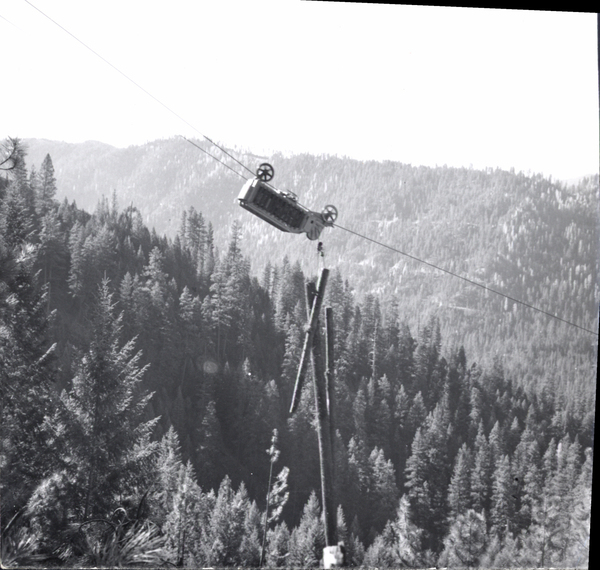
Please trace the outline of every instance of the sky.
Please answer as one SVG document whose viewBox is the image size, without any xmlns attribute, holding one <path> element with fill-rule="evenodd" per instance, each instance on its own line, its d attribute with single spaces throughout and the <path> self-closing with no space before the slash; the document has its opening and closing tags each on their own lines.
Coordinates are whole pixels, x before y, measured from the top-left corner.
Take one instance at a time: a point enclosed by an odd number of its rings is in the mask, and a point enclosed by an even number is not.
<svg viewBox="0 0 600 570">
<path fill-rule="evenodd" d="M 392 160 L 415 165 L 513 168 L 565 180 L 599 172 L 598 42 L 596 13 L 581 13 L 285 0 L 100 0 L 0 0 L 0 37 L 4 46 L 0 75 L 0 137 L 41 138 L 71 142 L 95 140 L 122 147 L 180 135 L 197 138 L 204 135 L 230 148 L 346 156 L 363 160 Z"/>
</svg>

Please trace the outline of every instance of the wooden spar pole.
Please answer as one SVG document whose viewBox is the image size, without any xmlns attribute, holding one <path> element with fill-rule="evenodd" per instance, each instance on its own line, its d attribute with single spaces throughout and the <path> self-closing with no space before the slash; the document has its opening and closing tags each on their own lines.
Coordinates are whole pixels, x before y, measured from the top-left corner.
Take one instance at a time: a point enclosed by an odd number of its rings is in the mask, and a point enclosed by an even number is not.
<svg viewBox="0 0 600 570">
<path fill-rule="evenodd" d="M 328 413 L 329 417 L 332 454 L 334 453 L 335 439 L 335 428 L 336 424 L 335 409 L 334 367 L 334 338 L 333 311 L 331 307 L 325 308 L 326 318 L 326 376 Z M 332 465 L 335 466 L 335 460 Z"/>
<path fill-rule="evenodd" d="M 337 546 L 337 515 L 333 492 L 333 459 L 330 420 L 328 409 L 328 402 L 327 383 L 321 333 L 318 325 L 313 333 L 312 344 L 313 384 L 316 410 L 316 429 L 318 438 L 322 497 L 322 502 L 326 547 Z"/>
<path fill-rule="evenodd" d="M 309 298 L 309 306 L 313 306 L 310 314 L 309 325 L 306 334 L 296 380 L 291 404 L 289 412 L 293 414 L 299 403 L 302 388 L 308 362 L 308 354 L 313 344 L 313 337 L 317 328 L 318 319 L 323 299 L 329 271 L 328 269 L 323 268 L 320 276 L 314 302 Z"/>
<path fill-rule="evenodd" d="M 319 313 L 323 300 L 328 274 L 328 270 L 323 267 L 317 288 L 313 282 L 307 283 L 307 308 L 310 307 L 309 324 L 301 357 L 290 410 L 290 414 L 294 412 L 299 402 L 307 364 L 309 350 L 312 354 L 313 384 L 316 412 L 316 429 L 318 438 L 321 482 L 323 517 L 326 547 L 323 552 L 323 568 L 329 568 L 345 565 L 343 545 L 337 544 L 337 512 L 334 491 L 334 461 L 333 446 L 335 438 L 334 415 L 334 391 L 333 320 L 331 307 L 326 309 L 326 329 L 327 337 L 324 355 L 322 337 L 319 325 Z"/>
</svg>

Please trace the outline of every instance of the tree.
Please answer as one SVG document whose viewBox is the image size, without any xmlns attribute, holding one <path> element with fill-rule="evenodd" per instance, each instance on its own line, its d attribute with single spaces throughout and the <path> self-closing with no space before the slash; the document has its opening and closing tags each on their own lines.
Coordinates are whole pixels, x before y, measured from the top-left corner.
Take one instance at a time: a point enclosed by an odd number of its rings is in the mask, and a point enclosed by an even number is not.
<svg viewBox="0 0 600 570">
<path fill-rule="evenodd" d="M 148 501 L 151 506 L 151 517 L 159 526 L 163 525 L 174 502 L 174 498 L 178 490 L 181 469 L 183 465 L 179 438 L 174 428 L 171 425 L 159 443 L 153 464 L 153 476 L 154 482 L 153 491 Z"/>
<path fill-rule="evenodd" d="M 253 501 L 250 505 L 246 512 L 244 520 L 244 531 L 242 540 L 240 545 L 239 562 L 243 567 L 256 567 L 261 565 L 262 554 L 261 547 L 261 535 L 265 534 L 266 530 L 262 524 L 261 519 L 261 514 L 255 501 Z"/>
<path fill-rule="evenodd" d="M 412 446 L 412 453 L 406 464 L 406 485 L 415 523 L 426 531 L 426 546 L 433 551 L 437 551 L 441 545 L 441 541 L 445 533 L 448 512 L 447 491 L 451 476 L 447 449 L 449 418 L 448 411 L 442 400 L 428 416 L 424 427 L 417 429 Z"/>
<path fill-rule="evenodd" d="M 270 568 L 284 567 L 288 556 L 289 548 L 290 532 L 285 522 L 281 522 L 273 529 L 269 529 L 267 533 L 267 539 L 268 545 L 265 557 L 265 565 Z"/>
<path fill-rule="evenodd" d="M 513 496 L 512 484 L 511 465 L 508 455 L 504 455 L 496 466 L 493 476 L 490 518 L 491 518 L 492 531 L 502 538 L 508 533 L 512 533 L 512 526 L 514 515 L 514 504 L 515 500 Z"/>
<path fill-rule="evenodd" d="M 38 176 L 39 182 L 39 186 L 37 190 L 36 201 L 36 209 L 39 216 L 43 217 L 52 206 L 57 189 L 52 160 L 49 154 L 47 154 L 44 159 Z"/>
<path fill-rule="evenodd" d="M 0 389 L 2 437 L 0 443 L 0 459 L 2 463 L 1 494 L 3 518 L 9 518 L 22 507 L 30 494 L 55 464 L 52 434 L 48 431 L 46 421 L 55 404 L 53 383 L 56 379 L 56 368 L 55 345 L 50 342 L 50 317 L 47 312 L 47 293 L 39 290 L 32 274 L 35 257 L 35 249 L 31 247 L 9 248 L 0 232 Z"/>
<path fill-rule="evenodd" d="M 202 493 L 195 480 L 191 463 L 188 461 L 185 466 L 180 463 L 176 486 L 172 493 L 170 507 L 163 528 L 166 538 L 166 547 L 170 555 L 172 563 L 179 567 L 183 566 L 189 567 L 191 552 L 193 545 L 198 539 L 199 530 L 197 526 L 197 511 L 202 499 Z"/>
<path fill-rule="evenodd" d="M 437 564 L 447 567 L 479 567 L 479 562 L 486 549 L 487 543 L 487 532 L 485 518 L 482 513 L 478 513 L 471 509 L 469 509 L 459 515 L 452 524 L 448 533 L 444 540 L 444 548 Z"/>
<path fill-rule="evenodd" d="M 0 143 L 0 171 L 9 171 L 14 170 L 22 164 L 24 160 L 24 151 L 23 144 L 20 139 L 9 137 Z"/>
<path fill-rule="evenodd" d="M 408 490 L 408 497 L 415 524 L 421 528 L 425 528 L 428 522 L 428 516 L 430 509 L 429 483 L 427 469 L 427 450 L 425 438 L 421 428 L 417 428 L 411 447 L 411 454 L 406 465 L 406 481 L 405 485 Z"/>
<path fill-rule="evenodd" d="M 422 548 L 423 530 L 413 523 L 411 515 L 410 504 L 405 494 L 400 500 L 396 513 L 396 518 L 388 524 L 388 535 L 392 540 L 388 542 L 392 552 L 393 566 L 402 567 L 416 567 L 422 565 L 425 561 L 422 555 Z"/>
<path fill-rule="evenodd" d="M 454 470 L 448 491 L 448 501 L 450 509 L 449 519 L 451 522 L 456 520 L 458 516 L 465 513 L 469 508 L 471 501 L 471 490 L 470 479 L 472 467 L 472 460 L 470 451 L 465 443 L 458 452 L 455 462 Z"/>
<path fill-rule="evenodd" d="M 390 460 L 386 460 L 382 449 L 374 448 L 369 457 L 368 463 L 369 467 L 369 476 L 370 482 L 368 486 L 368 500 L 369 498 L 368 510 L 365 515 L 369 514 L 370 516 L 366 518 L 369 522 L 369 527 L 373 527 L 379 533 L 394 514 L 394 507 L 398 498 L 398 492 L 395 481 L 396 477 L 394 468 Z"/>
<path fill-rule="evenodd" d="M 270 463 L 268 487 L 263 527 L 264 529 L 260 561 L 261 567 L 264 560 L 268 525 L 271 522 L 277 522 L 281 514 L 283 508 L 289 497 L 289 493 L 287 490 L 287 478 L 289 471 L 288 467 L 284 467 L 277 477 L 272 487 L 272 481 L 273 467 L 279 458 L 280 452 L 277 448 L 278 434 L 277 429 L 274 429 L 271 441 L 271 445 L 267 451 L 270 458 Z M 273 511 L 269 513 L 270 508 L 273 507 Z"/>
<path fill-rule="evenodd" d="M 492 457 L 490 447 L 483 428 L 483 422 L 480 421 L 475 442 L 475 455 L 470 484 L 471 490 L 471 500 L 472 508 L 477 512 L 489 512 L 491 497 Z"/>
<path fill-rule="evenodd" d="M 289 551 L 288 566 L 302 568 L 313 568 L 318 566 L 322 557 L 322 552 L 325 545 L 325 538 L 320 506 L 315 492 L 313 491 L 310 496 L 308 501 L 305 506 L 303 512 L 299 525 L 292 531 L 289 543 Z"/>
<path fill-rule="evenodd" d="M 201 539 L 201 547 L 205 564 L 213 566 L 219 566 L 240 565 L 240 548 L 244 534 L 244 521 L 250 505 L 245 487 L 242 482 L 237 492 L 234 493 L 229 477 L 225 476 L 219 488 L 215 504 L 211 514 L 209 524 Z"/>
<path fill-rule="evenodd" d="M 121 346 L 122 315 L 117 316 L 107 280 L 103 280 L 100 288 L 92 323 L 92 339 L 88 349 L 77 365 L 71 389 L 61 395 L 61 400 L 51 423 L 61 453 L 63 469 L 70 479 L 72 490 L 69 507 L 71 519 L 81 522 L 93 517 L 104 517 L 117 506 L 124 496 L 139 493 L 138 485 L 142 484 L 151 459 L 156 449 L 156 444 L 150 443 L 149 437 L 158 419 L 143 421 L 145 410 L 152 396 L 141 389 L 141 383 L 147 367 L 139 367 L 140 353 L 134 354 L 134 341 L 130 340 Z"/>
<path fill-rule="evenodd" d="M 217 416 L 215 402 L 211 399 L 207 405 L 204 414 L 198 436 L 199 442 L 196 451 L 197 469 L 200 482 L 205 488 L 216 488 L 223 471 L 223 463 L 221 459 L 221 454 L 224 447 L 222 436 L 220 423 Z"/>
</svg>

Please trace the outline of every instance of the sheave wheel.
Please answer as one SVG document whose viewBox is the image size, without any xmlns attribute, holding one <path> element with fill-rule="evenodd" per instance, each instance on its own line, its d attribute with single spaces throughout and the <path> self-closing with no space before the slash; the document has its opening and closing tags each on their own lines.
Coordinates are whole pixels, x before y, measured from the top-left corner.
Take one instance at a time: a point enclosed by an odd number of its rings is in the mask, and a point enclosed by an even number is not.
<svg viewBox="0 0 600 570">
<path fill-rule="evenodd" d="M 327 224 L 333 224 L 337 218 L 338 214 L 337 208 L 332 205 L 326 205 L 323 209 L 321 213 L 322 219 Z"/>
<path fill-rule="evenodd" d="M 261 163 L 256 172 L 258 178 L 262 181 L 267 182 L 271 180 L 274 176 L 274 168 L 270 164 L 266 163 Z"/>
</svg>

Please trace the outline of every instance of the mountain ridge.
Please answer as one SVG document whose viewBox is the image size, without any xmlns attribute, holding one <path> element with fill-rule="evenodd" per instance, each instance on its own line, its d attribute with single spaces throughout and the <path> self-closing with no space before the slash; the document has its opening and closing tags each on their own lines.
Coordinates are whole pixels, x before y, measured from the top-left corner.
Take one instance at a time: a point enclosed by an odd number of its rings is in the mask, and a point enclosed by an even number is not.
<svg viewBox="0 0 600 570">
<path fill-rule="evenodd" d="M 318 211 L 326 204 L 337 205 L 339 227 L 324 230 L 321 239 L 325 246 L 325 259 L 320 258 L 315 244 L 302 236 L 283 234 L 234 204 L 246 172 L 239 177 L 181 138 L 172 138 L 120 149 L 95 142 L 72 144 L 27 139 L 29 163 L 37 166 L 49 152 L 55 167 L 59 199 L 66 198 L 91 211 L 102 196 L 114 196 L 121 208 L 133 205 L 139 209 L 147 225 L 172 238 L 177 235 L 182 213 L 194 207 L 214 225 L 216 245 L 224 244 L 234 219 L 241 224 L 241 245 L 257 276 L 271 263 L 287 258 L 299 264 L 306 275 L 316 274 L 321 263 L 337 268 L 351 283 L 358 295 L 377 294 L 382 300 L 401 299 L 408 322 L 417 327 L 433 312 L 441 313 L 444 337 L 455 343 L 465 339 L 483 357 L 498 349 L 496 335 L 506 339 L 501 353 L 508 353 L 511 345 L 536 331 L 550 342 L 561 324 L 544 315 L 528 311 L 506 297 L 512 297 L 590 329 L 597 327 L 598 276 L 597 247 L 599 239 L 597 206 L 598 176 L 584 177 L 575 185 L 513 170 L 415 166 L 391 161 L 365 161 L 322 155 L 276 153 L 267 159 L 275 168 L 274 186 L 295 192 L 303 205 Z M 507 295 L 502 297 L 468 284 L 397 252 L 422 260 Z M 265 159 L 248 153 L 239 155 L 240 163 L 250 165 Z M 235 162 L 219 153 L 222 161 L 236 169 Z"/>
</svg>

